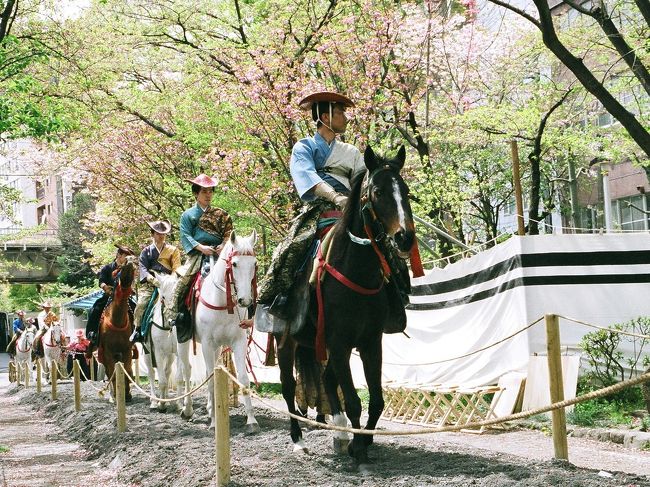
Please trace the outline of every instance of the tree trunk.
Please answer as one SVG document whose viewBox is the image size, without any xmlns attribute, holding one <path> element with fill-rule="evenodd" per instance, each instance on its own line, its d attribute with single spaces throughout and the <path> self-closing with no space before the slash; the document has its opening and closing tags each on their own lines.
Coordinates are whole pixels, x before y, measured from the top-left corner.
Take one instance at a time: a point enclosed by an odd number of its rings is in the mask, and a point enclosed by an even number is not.
<svg viewBox="0 0 650 487">
<path fill-rule="evenodd" d="M 647 412 L 650 414 L 650 381 L 646 381 L 641 384 L 642 393 L 643 397 L 646 407 Z M 649 368 L 644 372 L 646 373 L 650 372 L 650 368 Z"/>
</svg>

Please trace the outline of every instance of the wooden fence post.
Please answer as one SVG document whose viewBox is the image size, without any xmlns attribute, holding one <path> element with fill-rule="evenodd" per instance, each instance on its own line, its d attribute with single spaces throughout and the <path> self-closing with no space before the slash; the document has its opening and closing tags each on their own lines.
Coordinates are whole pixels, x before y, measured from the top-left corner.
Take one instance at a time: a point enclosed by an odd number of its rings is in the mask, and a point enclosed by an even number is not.
<svg viewBox="0 0 650 487">
<path fill-rule="evenodd" d="M 94 354 L 91 354 L 90 361 L 90 379 L 93 383 L 95 380 L 95 361 Z"/>
<path fill-rule="evenodd" d="M 549 376 L 550 398 L 552 403 L 559 402 L 564 400 L 563 379 L 560 344 L 559 317 L 553 314 L 545 316 L 547 339 L 547 345 Z M 552 410 L 552 432 L 555 455 L 556 459 L 568 460 L 568 448 L 566 426 L 566 419 L 565 408 Z"/>
<path fill-rule="evenodd" d="M 50 363 L 51 390 L 51 400 L 57 400 L 57 390 L 58 370 L 58 366 L 55 360 L 52 360 Z"/>
<path fill-rule="evenodd" d="M 23 379 L 22 374 L 22 367 L 20 362 L 16 362 L 15 366 L 16 374 L 16 382 L 17 386 L 20 386 Z"/>
<path fill-rule="evenodd" d="M 125 377 L 122 362 L 117 362 L 115 365 L 115 398 L 117 410 L 117 429 L 120 434 L 126 430 L 126 418 L 125 395 Z"/>
<path fill-rule="evenodd" d="M 75 405 L 75 411 L 81 411 L 81 404 L 80 381 L 80 368 L 78 360 L 74 359 L 73 362 L 74 393 Z"/>
<path fill-rule="evenodd" d="M 42 364 L 40 359 L 38 359 L 36 363 L 36 390 L 38 394 L 42 391 Z"/>
<path fill-rule="evenodd" d="M 216 486 L 221 487 L 227 485 L 230 480 L 230 430 L 229 426 L 228 387 L 228 377 L 225 371 L 218 367 L 214 367 L 214 387 L 213 406 L 215 418 L 215 445 L 216 467 Z"/>
</svg>

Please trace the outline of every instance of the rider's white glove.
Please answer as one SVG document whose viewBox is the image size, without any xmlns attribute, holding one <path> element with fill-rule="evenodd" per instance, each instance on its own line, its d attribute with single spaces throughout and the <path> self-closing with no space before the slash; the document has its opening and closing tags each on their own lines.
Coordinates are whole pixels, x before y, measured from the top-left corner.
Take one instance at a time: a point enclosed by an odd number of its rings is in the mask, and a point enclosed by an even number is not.
<svg viewBox="0 0 650 487">
<path fill-rule="evenodd" d="M 335 204 L 337 207 L 342 208 L 344 207 L 347 201 L 348 197 L 339 193 L 326 182 L 319 182 L 314 188 L 314 196 L 322 198 Z"/>
</svg>

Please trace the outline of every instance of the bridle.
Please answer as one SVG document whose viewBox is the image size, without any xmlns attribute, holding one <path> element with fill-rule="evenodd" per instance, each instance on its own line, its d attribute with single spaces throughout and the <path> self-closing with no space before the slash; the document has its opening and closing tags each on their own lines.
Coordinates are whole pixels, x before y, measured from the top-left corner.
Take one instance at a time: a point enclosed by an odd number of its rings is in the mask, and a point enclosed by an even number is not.
<svg viewBox="0 0 650 487">
<path fill-rule="evenodd" d="M 210 309 L 215 310 L 227 310 L 229 314 L 234 314 L 234 310 L 236 306 L 237 289 L 233 271 L 233 264 L 232 259 L 236 256 L 251 256 L 255 257 L 254 251 L 241 252 L 231 249 L 225 258 L 219 257 L 219 259 L 224 260 L 226 266 L 225 271 L 224 284 L 223 286 L 217 283 L 214 278 L 211 281 L 215 287 L 226 294 L 226 306 L 217 306 L 209 303 L 199 294 L 198 298 L 201 303 Z M 256 265 L 251 284 L 253 295 L 253 303 L 257 298 L 257 263 Z M 211 259 L 211 270 L 214 264 L 213 259 Z"/>
<path fill-rule="evenodd" d="M 52 329 L 52 325 L 49 329 L 50 335 L 50 342 L 49 344 L 45 342 L 46 341 L 42 339 L 42 343 L 46 346 L 51 348 L 60 347 L 61 347 L 63 342 L 64 336 L 60 326 L 59 327 L 59 331 L 60 333 L 58 342 L 54 342 L 54 334 Z"/>
<path fill-rule="evenodd" d="M 20 341 L 20 337 L 17 341 L 16 344 L 16 350 L 22 353 L 25 353 L 30 351 L 33 347 L 34 333 L 25 331 L 21 337 L 21 339 L 24 335 L 24 341 L 26 345 L 27 345 L 25 349 L 21 350 L 19 346 Z M 28 335 L 31 335 L 31 341 L 27 340 Z"/>
</svg>

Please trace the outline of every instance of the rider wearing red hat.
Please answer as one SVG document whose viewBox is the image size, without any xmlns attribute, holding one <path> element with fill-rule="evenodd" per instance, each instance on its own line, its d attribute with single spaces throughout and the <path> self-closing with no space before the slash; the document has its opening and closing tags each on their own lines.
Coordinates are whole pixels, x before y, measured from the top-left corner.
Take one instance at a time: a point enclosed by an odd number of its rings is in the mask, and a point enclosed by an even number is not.
<svg viewBox="0 0 650 487">
<path fill-rule="evenodd" d="M 175 317 L 184 298 L 193 279 L 200 270 L 204 259 L 211 256 L 218 257 L 223 247 L 223 243 L 229 238 L 232 231 L 232 219 L 226 211 L 217 207 L 211 207 L 214 190 L 218 183 L 217 179 L 200 173 L 196 178 L 184 180 L 192 184 L 191 189 L 196 203 L 182 214 L 180 220 L 180 239 L 183 249 L 187 255 L 186 261 L 177 271 L 181 278 L 174 291 L 174 295 L 169 311 L 169 316 Z"/>
<path fill-rule="evenodd" d="M 356 175 L 366 171 L 362 155 L 356 147 L 338 140 L 336 136 L 345 133 L 348 122 L 346 109 L 354 107 L 353 101 L 341 94 L 323 91 L 311 94 L 302 99 L 298 104 L 300 108 L 311 111 L 312 118 L 316 125 L 316 132 L 313 137 L 303 138 L 293 146 L 290 163 L 290 170 L 294 184 L 301 199 L 308 203 L 289 233 L 289 237 L 279 245 L 268 271 L 261 283 L 258 301 L 278 317 L 287 317 L 285 306 L 289 290 L 296 281 L 297 272 L 313 244 L 317 229 L 336 220 L 336 212 L 330 211 L 344 208 L 350 188 L 350 182 Z"/>
</svg>

